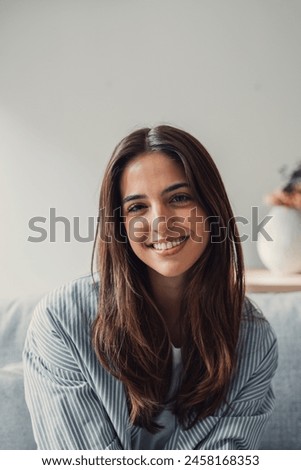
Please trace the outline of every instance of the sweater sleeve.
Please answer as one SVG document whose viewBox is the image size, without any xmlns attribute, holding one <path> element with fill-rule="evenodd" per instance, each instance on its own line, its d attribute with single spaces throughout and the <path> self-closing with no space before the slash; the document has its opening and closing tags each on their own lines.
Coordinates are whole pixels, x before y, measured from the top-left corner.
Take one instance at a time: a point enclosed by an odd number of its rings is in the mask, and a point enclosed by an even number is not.
<svg viewBox="0 0 301 470">
<path fill-rule="evenodd" d="M 34 434 L 38 449 L 91 449 L 118 448 L 116 434 L 100 398 L 94 391 L 92 386 L 84 375 L 81 367 L 75 359 L 71 348 L 64 339 L 57 320 L 52 314 L 51 309 L 44 299 L 36 308 L 27 335 L 23 356 L 24 368 L 25 394 L 27 405 L 30 412 Z"/>
</svg>

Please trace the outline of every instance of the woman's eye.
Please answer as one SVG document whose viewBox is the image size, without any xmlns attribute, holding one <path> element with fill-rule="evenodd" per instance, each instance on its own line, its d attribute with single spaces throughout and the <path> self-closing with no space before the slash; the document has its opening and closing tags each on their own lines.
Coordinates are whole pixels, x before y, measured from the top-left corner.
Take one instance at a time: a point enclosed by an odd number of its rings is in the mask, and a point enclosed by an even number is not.
<svg viewBox="0 0 301 470">
<path fill-rule="evenodd" d="M 182 203 L 184 203 L 191 200 L 192 199 L 191 196 L 184 194 L 179 194 L 181 195 L 176 195 L 172 198 L 171 202 Z"/>
<path fill-rule="evenodd" d="M 145 208 L 145 205 L 141 204 L 136 204 L 131 206 L 127 209 L 128 214 L 129 213 L 132 213 L 137 212 Z"/>
</svg>

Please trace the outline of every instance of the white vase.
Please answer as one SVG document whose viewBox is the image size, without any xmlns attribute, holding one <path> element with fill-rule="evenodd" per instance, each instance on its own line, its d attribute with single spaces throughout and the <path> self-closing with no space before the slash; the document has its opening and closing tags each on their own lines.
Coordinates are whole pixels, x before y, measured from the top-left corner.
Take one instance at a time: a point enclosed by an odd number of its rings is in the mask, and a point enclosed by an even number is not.
<svg viewBox="0 0 301 470">
<path fill-rule="evenodd" d="M 301 272 L 301 210 L 290 208 L 283 206 L 274 206 L 268 215 L 273 216 L 265 226 L 265 230 L 272 239 L 272 241 L 267 240 L 265 236 L 260 231 L 258 237 L 257 248 L 259 256 L 264 265 L 270 270 L 276 273 L 297 273 Z"/>
</svg>

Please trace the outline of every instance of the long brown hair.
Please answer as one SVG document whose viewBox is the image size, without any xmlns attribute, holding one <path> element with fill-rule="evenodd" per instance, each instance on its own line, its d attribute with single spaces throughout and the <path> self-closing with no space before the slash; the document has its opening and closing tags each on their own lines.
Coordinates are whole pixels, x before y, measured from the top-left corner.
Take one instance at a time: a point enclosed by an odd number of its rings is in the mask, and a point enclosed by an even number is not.
<svg viewBox="0 0 301 470">
<path fill-rule="evenodd" d="M 181 307 L 182 354 L 183 368 L 180 387 L 172 402 L 174 412 L 183 426 L 188 429 L 197 421 L 213 413 L 225 400 L 230 381 L 236 365 L 236 352 L 244 293 L 244 274 L 242 250 L 234 217 L 220 174 L 210 155 L 200 142 L 185 131 L 166 125 L 136 130 L 122 140 L 115 149 L 106 169 L 100 193 L 99 208 L 99 219 L 92 257 L 92 270 L 95 252 L 97 252 L 97 268 L 100 277 L 98 314 L 93 327 L 93 344 L 100 363 L 114 376 L 123 382 L 127 396 L 131 422 L 155 433 L 158 429 L 155 418 L 165 404 L 170 383 L 172 355 L 170 338 L 163 318 L 148 288 L 149 284 L 146 267 L 133 252 L 128 241 L 121 217 L 120 178 L 127 163 L 136 156 L 144 153 L 161 152 L 182 164 L 189 184 L 198 202 L 204 209 L 211 222 L 210 227 L 211 241 L 200 258 L 189 270 Z"/>
</svg>

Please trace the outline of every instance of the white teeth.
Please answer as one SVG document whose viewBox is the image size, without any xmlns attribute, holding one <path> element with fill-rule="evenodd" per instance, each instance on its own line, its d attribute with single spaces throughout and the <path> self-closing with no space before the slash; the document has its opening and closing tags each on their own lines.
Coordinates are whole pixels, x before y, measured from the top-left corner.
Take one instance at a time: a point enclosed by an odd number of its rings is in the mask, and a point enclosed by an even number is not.
<svg viewBox="0 0 301 470">
<path fill-rule="evenodd" d="M 186 238 L 187 237 L 179 239 L 178 239 L 174 241 L 170 242 L 170 241 L 166 243 L 154 243 L 152 246 L 157 250 L 164 250 L 169 249 L 176 246 L 181 244 Z"/>
</svg>

